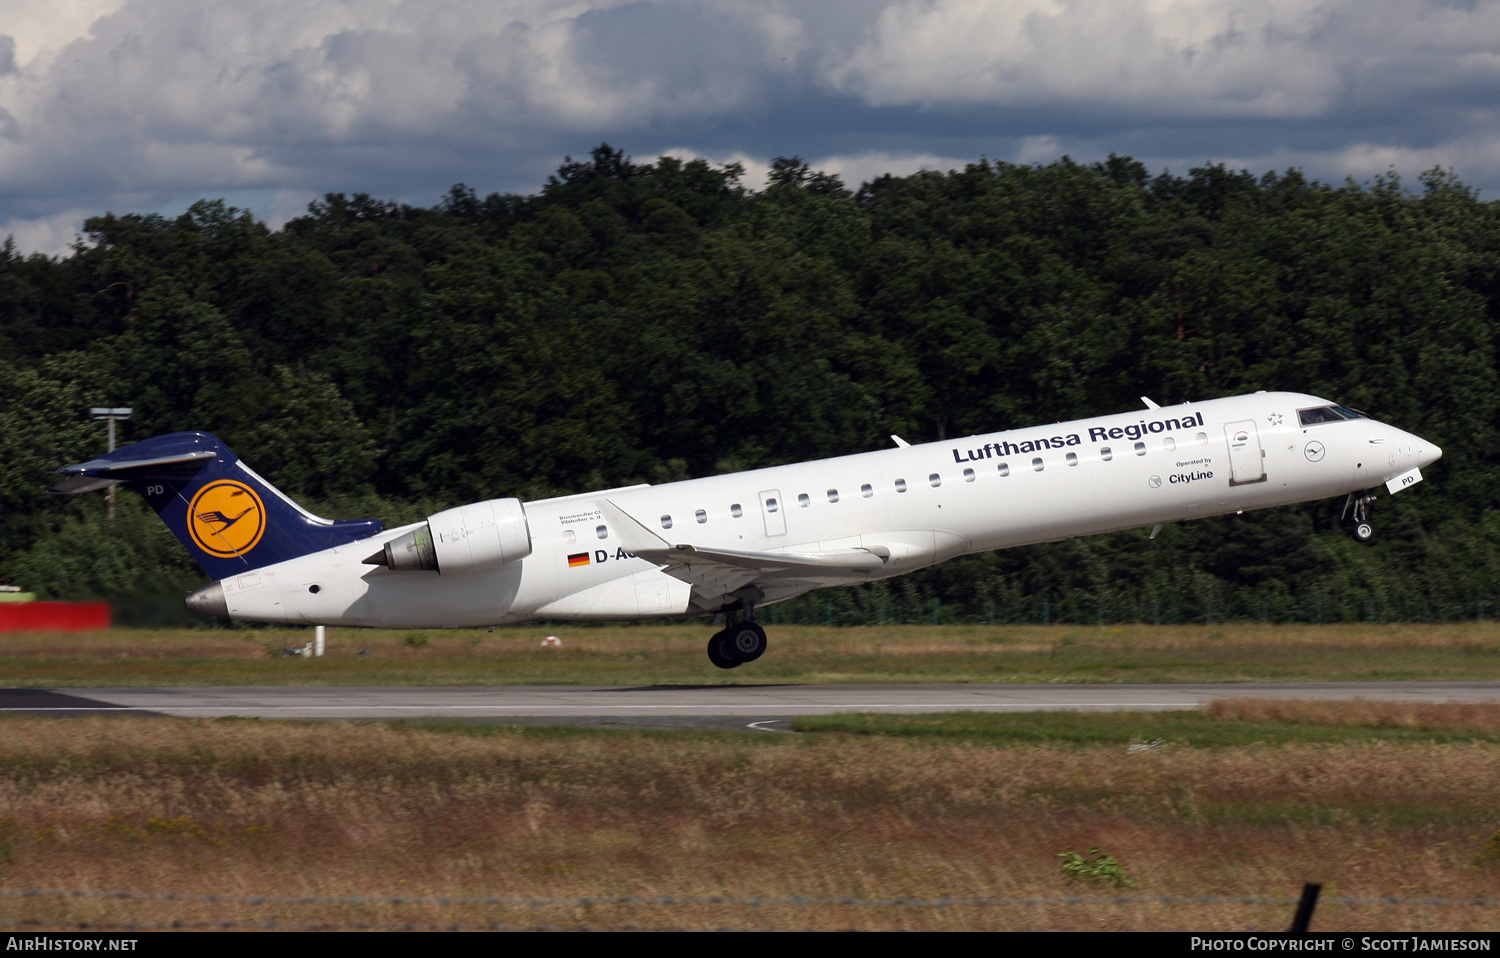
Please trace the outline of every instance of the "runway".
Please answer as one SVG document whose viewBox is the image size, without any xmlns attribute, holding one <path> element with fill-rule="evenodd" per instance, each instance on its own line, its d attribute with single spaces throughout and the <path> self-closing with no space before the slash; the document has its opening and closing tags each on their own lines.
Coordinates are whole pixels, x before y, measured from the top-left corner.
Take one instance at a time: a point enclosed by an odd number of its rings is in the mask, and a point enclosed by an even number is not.
<svg viewBox="0 0 1500 958">
<path fill-rule="evenodd" d="M 1384 683 L 1282 683 L 1122 685 L 995 685 L 975 684 L 644 686 L 479 686 L 411 687 L 334 686 L 0 689 L 0 711 L 58 717 L 107 714 L 345 720 L 452 719 L 493 723 L 784 729 L 789 718 L 844 712 L 914 713 L 956 711 L 1161 711 L 1195 709 L 1217 699 L 1241 697 L 1335 700 L 1361 699 L 1429 703 L 1500 703 L 1500 682 L 1388 682 Z"/>
</svg>

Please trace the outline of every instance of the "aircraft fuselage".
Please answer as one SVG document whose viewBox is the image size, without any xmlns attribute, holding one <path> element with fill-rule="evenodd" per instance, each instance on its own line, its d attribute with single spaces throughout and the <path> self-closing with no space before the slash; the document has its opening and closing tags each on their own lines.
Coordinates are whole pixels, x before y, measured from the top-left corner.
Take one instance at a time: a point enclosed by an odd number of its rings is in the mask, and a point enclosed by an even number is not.
<svg viewBox="0 0 1500 958">
<path fill-rule="evenodd" d="M 758 604 L 780 601 L 817 587 L 886 578 L 964 554 L 1359 493 L 1389 483 L 1396 492 L 1442 454 L 1435 444 L 1368 417 L 1306 422 L 1309 410 L 1343 407 L 1295 392 L 1256 394 L 1067 422 L 651 486 L 641 486 L 523 503 L 530 553 L 494 568 L 456 573 L 370 565 L 370 554 L 423 526 L 416 524 L 219 579 L 225 613 L 252 621 L 407 628 L 478 627 L 536 619 L 624 619 L 699 615 L 731 608 L 752 587 Z M 756 576 L 756 559 L 780 555 L 802 557 L 799 568 Z"/>
</svg>

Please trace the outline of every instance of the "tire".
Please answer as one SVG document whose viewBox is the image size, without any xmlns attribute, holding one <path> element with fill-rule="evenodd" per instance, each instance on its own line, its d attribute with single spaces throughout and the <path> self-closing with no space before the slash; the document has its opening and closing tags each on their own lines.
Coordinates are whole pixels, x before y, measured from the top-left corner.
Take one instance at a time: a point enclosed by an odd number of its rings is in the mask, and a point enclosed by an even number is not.
<svg viewBox="0 0 1500 958">
<path fill-rule="evenodd" d="M 713 665 L 721 669 L 733 669 L 742 663 L 730 655 L 730 645 L 728 641 L 727 630 L 723 630 L 714 634 L 710 639 L 707 646 L 708 657 Z"/>
<path fill-rule="evenodd" d="M 1372 544 L 1375 537 L 1375 531 L 1373 525 L 1368 521 L 1356 521 L 1349 526 L 1349 536 L 1357 542 L 1364 544 Z"/>
<path fill-rule="evenodd" d="M 746 663 L 754 661 L 763 655 L 767 646 L 766 632 L 757 623 L 746 621 L 733 626 L 724 632 L 727 636 L 726 649 L 739 663 Z"/>
</svg>

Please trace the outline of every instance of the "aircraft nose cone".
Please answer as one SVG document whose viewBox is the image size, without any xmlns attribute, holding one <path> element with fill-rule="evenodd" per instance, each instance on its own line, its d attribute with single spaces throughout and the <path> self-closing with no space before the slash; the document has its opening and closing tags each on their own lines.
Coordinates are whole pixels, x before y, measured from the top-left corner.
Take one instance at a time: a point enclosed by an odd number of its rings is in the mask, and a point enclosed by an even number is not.
<svg viewBox="0 0 1500 958">
<path fill-rule="evenodd" d="M 227 601 L 221 584 L 216 582 L 185 596 L 185 606 L 189 611 L 205 615 L 224 617 L 228 617 Z"/>
<path fill-rule="evenodd" d="M 1440 459 L 1442 455 L 1442 449 L 1435 444 L 1428 442 L 1423 442 L 1418 444 L 1418 461 L 1420 466 L 1428 466 Z"/>
</svg>

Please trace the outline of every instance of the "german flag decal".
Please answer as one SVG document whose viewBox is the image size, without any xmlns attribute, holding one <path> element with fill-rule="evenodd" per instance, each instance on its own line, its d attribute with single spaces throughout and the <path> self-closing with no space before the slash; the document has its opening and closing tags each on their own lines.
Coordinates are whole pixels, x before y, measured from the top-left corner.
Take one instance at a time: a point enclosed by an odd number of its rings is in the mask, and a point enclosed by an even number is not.
<svg viewBox="0 0 1500 958">
<path fill-rule="evenodd" d="M 590 556 L 588 552 L 574 554 L 568 555 L 568 564 L 570 568 L 585 566 L 590 565 Z"/>
</svg>

